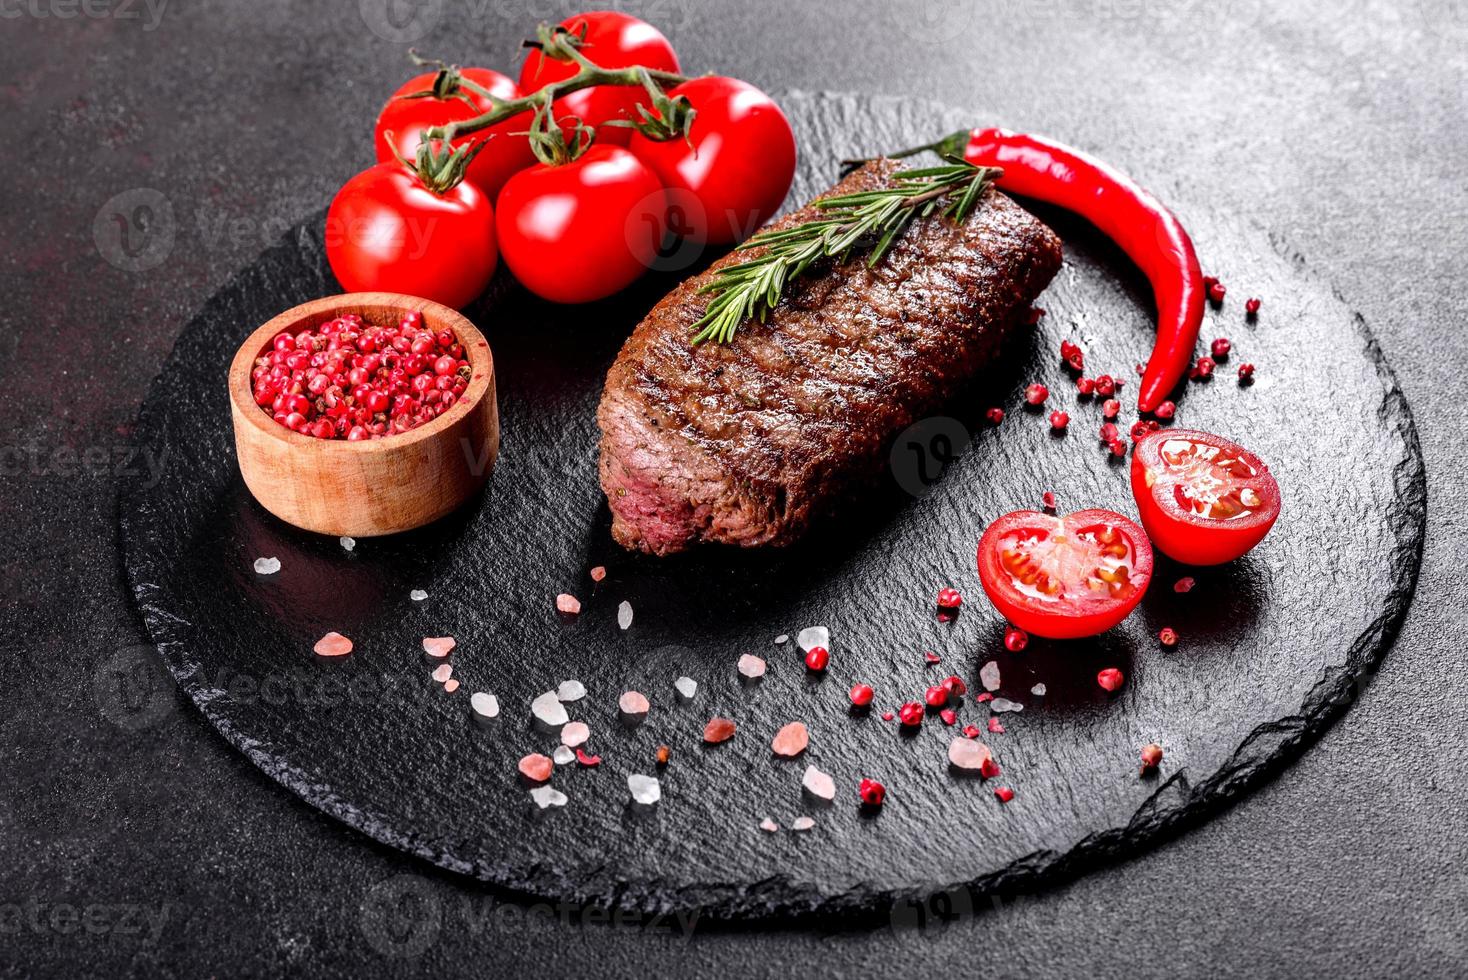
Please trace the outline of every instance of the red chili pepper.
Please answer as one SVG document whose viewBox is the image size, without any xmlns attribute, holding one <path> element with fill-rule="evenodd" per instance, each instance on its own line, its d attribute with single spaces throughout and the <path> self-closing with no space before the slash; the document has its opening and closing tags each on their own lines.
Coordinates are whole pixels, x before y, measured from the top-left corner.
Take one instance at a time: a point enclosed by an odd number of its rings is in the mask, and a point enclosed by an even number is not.
<svg viewBox="0 0 1468 980">
<path fill-rule="evenodd" d="M 992 128 L 958 132 L 924 148 L 959 157 L 975 165 L 1004 168 L 996 183 L 1001 189 L 1025 197 L 1037 199 L 1080 214 L 1113 240 L 1143 270 L 1152 286 L 1158 312 L 1157 338 L 1142 380 L 1138 401 L 1140 411 L 1152 412 L 1184 376 L 1190 366 L 1203 315 L 1207 290 L 1192 241 L 1176 217 L 1154 196 L 1111 166 L 1085 153 L 1042 137 Z"/>
</svg>

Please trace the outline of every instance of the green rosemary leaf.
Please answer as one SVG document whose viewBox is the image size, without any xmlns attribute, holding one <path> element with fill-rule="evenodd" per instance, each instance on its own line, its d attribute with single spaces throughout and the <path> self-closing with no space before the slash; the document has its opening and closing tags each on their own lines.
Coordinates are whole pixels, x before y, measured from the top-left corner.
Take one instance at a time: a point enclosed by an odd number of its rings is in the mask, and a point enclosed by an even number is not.
<svg viewBox="0 0 1468 980">
<path fill-rule="evenodd" d="M 814 203 L 823 215 L 783 230 L 759 232 L 735 250 L 766 249 L 761 255 L 724 268 L 698 291 L 715 294 L 691 330 L 694 345 L 710 339 L 724 344 L 732 341 L 740 325 L 753 318 L 763 322 L 781 300 L 790 282 L 803 276 L 818 260 L 831 259 L 843 264 L 856 249 L 870 247 L 866 265 L 873 267 L 884 259 L 916 218 L 931 216 L 941 205 L 945 216 L 960 224 L 973 212 L 984 190 L 1001 172 L 956 161 L 943 165 L 894 173 L 889 187 L 828 197 Z"/>
</svg>

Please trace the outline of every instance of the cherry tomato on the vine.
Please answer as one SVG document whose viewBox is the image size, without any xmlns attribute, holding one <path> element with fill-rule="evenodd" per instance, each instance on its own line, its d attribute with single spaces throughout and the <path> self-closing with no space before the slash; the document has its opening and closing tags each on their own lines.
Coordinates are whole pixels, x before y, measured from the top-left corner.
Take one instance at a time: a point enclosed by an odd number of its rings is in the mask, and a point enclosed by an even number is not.
<svg viewBox="0 0 1468 980">
<path fill-rule="evenodd" d="M 574 15 L 560 23 L 574 35 L 586 34 L 578 50 L 589 60 L 603 68 L 617 69 L 639 65 L 652 69 L 678 73 L 680 69 L 676 53 L 666 37 L 653 25 L 627 14 L 611 11 L 597 11 Z M 557 120 L 573 115 L 594 128 L 611 119 L 639 120 L 637 105 L 647 102 L 647 93 L 639 86 L 602 85 L 580 90 L 557 99 L 552 109 Z M 532 49 L 520 72 L 519 85 L 523 95 L 533 93 L 549 83 L 563 80 L 576 74 L 580 67 L 573 62 L 546 57 L 540 50 Z M 598 129 L 598 139 L 602 144 L 626 145 L 632 130 L 621 127 Z"/>
<path fill-rule="evenodd" d="M 498 201 L 496 224 L 500 246 L 507 266 L 521 283 L 540 297 L 560 303 L 585 303 L 617 293 L 641 276 L 653 259 L 637 243 L 660 240 L 666 213 L 666 194 L 654 172 L 623 147 L 594 145 L 574 161 L 559 165 L 539 164 L 514 176 L 505 186 Z"/>
<path fill-rule="evenodd" d="M 772 99 L 756 87 L 732 78 L 713 76 L 693 79 L 668 91 L 669 97 L 686 96 L 696 113 L 687 139 L 656 140 L 635 132 L 628 147 L 653 168 L 670 192 L 670 206 L 703 213 L 688 215 L 686 238 L 708 243 L 728 244 L 745 239 L 778 209 L 792 184 L 796 162 L 796 144 L 788 119 Z"/>
<path fill-rule="evenodd" d="M 476 185 L 464 180 L 442 196 L 428 189 L 413 171 L 395 162 L 375 165 L 350 179 L 334 197 L 326 219 L 325 249 L 333 272 L 347 291 L 391 291 L 422 297 L 456 308 L 466 306 L 485 289 L 497 265 L 493 210 L 488 198 Z"/>
<path fill-rule="evenodd" d="M 422 133 L 433 126 L 470 119 L 489 111 L 492 107 L 489 100 L 466 88 L 460 88 L 457 95 L 442 100 L 431 95 L 409 98 L 403 96 L 432 91 L 437 73 L 429 72 L 414 77 L 402 85 L 384 105 L 374 126 L 374 148 L 378 162 L 394 161 L 393 147 L 405 160 L 415 160 Z M 486 144 L 469 164 L 466 176 L 493 200 L 503 185 L 514 173 L 536 163 L 526 134 L 530 127 L 531 113 L 525 112 L 455 140 L 454 147 L 481 142 Z M 521 94 L 513 80 L 498 72 L 480 68 L 464 68 L 459 70 L 463 77 L 485 88 L 500 99 L 515 99 Z"/>
<path fill-rule="evenodd" d="M 1142 529 L 1123 515 L 1094 508 L 1059 517 L 1027 510 L 1004 515 L 988 526 L 979 543 L 977 560 L 982 586 L 997 610 L 1013 625 L 1029 633 L 1058 640 L 1091 636 L 1115 626 L 1139 603 L 1151 580 L 1154 552 Z"/>
<path fill-rule="evenodd" d="M 1195 430 L 1160 430 L 1141 439 L 1135 447 L 1131 469 L 1131 481 L 1141 520 L 1157 549 L 1178 561 L 1196 565 L 1218 564 L 1238 558 L 1259 543 L 1278 519 L 1281 506 L 1280 488 L 1266 466 L 1255 454 L 1217 435 Z"/>
</svg>

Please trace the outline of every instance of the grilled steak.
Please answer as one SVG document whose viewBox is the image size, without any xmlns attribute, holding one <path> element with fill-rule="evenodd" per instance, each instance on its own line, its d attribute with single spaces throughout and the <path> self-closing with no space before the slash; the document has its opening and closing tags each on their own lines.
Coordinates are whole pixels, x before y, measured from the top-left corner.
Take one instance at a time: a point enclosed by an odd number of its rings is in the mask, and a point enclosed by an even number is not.
<svg viewBox="0 0 1468 980">
<path fill-rule="evenodd" d="M 747 260 L 757 252 L 732 253 L 661 300 L 630 337 L 610 370 L 598 413 L 601 432 L 599 475 L 613 515 L 613 536 L 625 547 L 663 555 L 705 540 L 747 546 L 787 544 L 803 534 L 814 518 L 832 509 L 852 484 L 879 472 L 891 442 L 906 426 L 933 412 L 992 357 L 1003 335 L 1061 267 L 1061 243 L 1047 227 L 992 188 L 961 227 L 936 214 L 914 222 L 883 261 L 870 270 L 861 258 L 812 272 L 791 286 L 765 323 L 745 323 L 731 344 L 690 344 L 690 326 L 700 319 L 711 297 L 697 291 L 721 267 Z M 897 164 L 878 160 L 851 174 L 830 192 L 840 194 L 886 186 Z M 818 214 L 809 205 L 771 226 L 783 228 Z"/>
</svg>

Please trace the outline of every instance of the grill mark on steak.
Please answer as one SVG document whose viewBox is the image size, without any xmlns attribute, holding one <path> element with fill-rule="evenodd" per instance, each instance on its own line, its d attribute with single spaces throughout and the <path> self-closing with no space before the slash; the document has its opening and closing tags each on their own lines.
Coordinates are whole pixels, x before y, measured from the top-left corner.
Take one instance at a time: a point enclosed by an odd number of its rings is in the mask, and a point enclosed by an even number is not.
<svg viewBox="0 0 1468 980">
<path fill-rule="evenodd" d="M 788 544 L 834 506 L 852 484 L 880 470 L 890 441 L 915 420 L 931 413 L 992 358 L 1004 334 L 1060 269 L 1061 245 L 1050 229 L 992 188 L 963 226 L 936 215 L 914 221 L 881 263 L 869 270 L 863 258 L 817 270 L 792 285 L 764 323 L 744 323 L 732 343 L 692 346 L 690 328 L 702 315 L 711 297 L 697 291 L 720 270 L 758 254 L 735 252 L 671 291 L 638 326 L 611 367 L 598 412 L 601 437 L 599 475 L 613 515 L 613 537 L 628 548 L 666 555 L 703 540 L 747 546 Z M 842 194 L 886 186 L 897 164 L 878 160 L 851 174 L 829 193 Z M 820 213 L 809 205 L 771 226 L 783 229 Z"/>
</svg>

